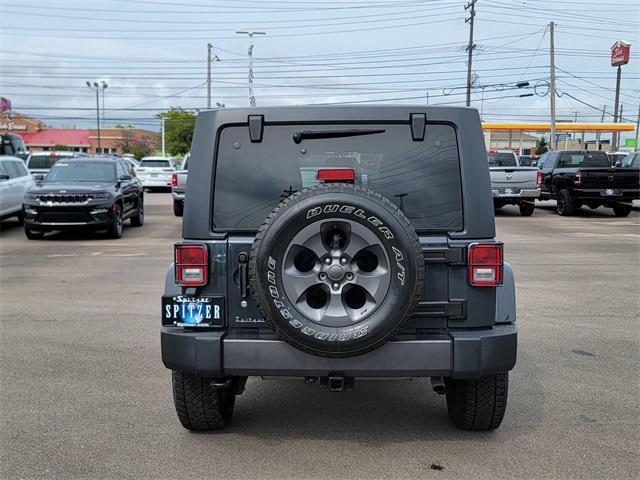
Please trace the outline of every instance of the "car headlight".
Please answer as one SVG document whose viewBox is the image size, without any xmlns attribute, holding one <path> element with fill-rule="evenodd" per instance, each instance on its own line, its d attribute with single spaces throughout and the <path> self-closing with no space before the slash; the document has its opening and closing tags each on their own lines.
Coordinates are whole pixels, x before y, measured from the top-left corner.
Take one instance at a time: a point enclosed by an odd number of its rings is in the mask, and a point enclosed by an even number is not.
<svg viewBox="0 0 640 480">
<path fill-rule="evenodd" d="M 111 195 L 107 192 L 102 192 L 100 193 L 92 193 L 91 196 L 93 200 L 100 199 L 105 199 L 110 198 Z"/>
</svg>

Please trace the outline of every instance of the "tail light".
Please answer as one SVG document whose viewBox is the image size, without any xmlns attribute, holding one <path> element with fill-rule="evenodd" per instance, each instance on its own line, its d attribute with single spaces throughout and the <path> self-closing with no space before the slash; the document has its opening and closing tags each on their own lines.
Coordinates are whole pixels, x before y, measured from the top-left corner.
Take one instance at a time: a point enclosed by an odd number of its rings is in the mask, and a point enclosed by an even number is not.
<svg viewBox="0 0 640 480">
<path fill-rule="evenodd" d="M 208 280 L 208 256 L 206 246 L 199 244 L 175 244 L 175 266 L 176 280 L 179 285 L 186 286 L 199 286 L 206 285 Z"/>
<path fill-rule="evenodd" d="M 352 168 L 324 168 L 322 169 L 318 169 L 316 175 L 316 179 L 320 181 L 327 182 L 348 182 L 353 183 L 355 180 L 355 170 Z"/>
<path fill-rule="evenodd" d="M 178 185 L 178 178 L 177 173 L 173 173 L 172 175 L 171 184 L 172 187 L 177 187 Z"/>
<path fill-rule="evenodd" d="M 581 186 L 582 184 L 582 172 L 579 170 L 578 170 L 575 175 L 574 180 L 574 185 L 577 186 Z"/>
<path fill-rule="evenodd" d="M 542 177 L 543 175 L 541 171 L 537 171 L 536 180 L 536 185 L 539 189 L 541 187 L 542 183 Z"/>
<path fill-rule="evenodd" d="M 469 283 L 473 286 L 487 286 L 494 287 L 502 284 L 503 274 L 503 247 L 502 243 L 494 243 L 484 244 L 478 243 L 470 245 L 468 257 L 468 277 Z"/>
</svg>

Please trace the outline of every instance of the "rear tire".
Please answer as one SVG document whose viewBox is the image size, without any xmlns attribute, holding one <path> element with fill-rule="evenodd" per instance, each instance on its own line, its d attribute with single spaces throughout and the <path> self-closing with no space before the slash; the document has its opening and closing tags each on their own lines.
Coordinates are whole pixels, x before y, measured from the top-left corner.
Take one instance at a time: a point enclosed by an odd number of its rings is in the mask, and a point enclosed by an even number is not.
<svg viewBox="0 0 640 480">
<path fill-rule="evenodd" d="M 19 225 L 23 225 L 24 223 L 24 216 L 21 210 L 16 216 L 17 220 Z"/>
<path fill-rule="evenodd" d="M 201 378 L 185 373 L 172 371 L 172 383 L 174 403 L 179 420 L 183 427 L 189 430 L 204 431 L 219 430 L 227 426 L 231 419 L 235 403 L 236 394 L 232 388 L 222 389 L 212 388 L 211 383 L 212 379 Z"/>
<path fill-rule="evenodd" d="M 183 215 L 184 206 L 183 201 L 174 200 L 173 203 L 173 207 L 174 215 L 180 217 L 184 216 Z"/>
<path fill-rule="evenodd" d="M 446 398 L 449 415 L 456 426 L 461 429 L 478 431 L 495 429 L 500 426 L 506 410 L 508 391 L 508 372 L 501 372 L 496 374 L 483 376 L 476 380 L 462 380 L 450 379 L 446 380 Z"/>
<path fill-rule="evenodd" d="M 138 202 L 136 215 L 132 216 L 130 220 L 131 222 L 131 226 L 136 227 L 141 227 L 144 223 L 144 208 L 143 197 L 139 197 Z"/>
<path fill-rule="evenodd" d="M 556 209 L 558 214 L 562 216 L 572 216 L 575 212 L 575 206 L 568 190 L 567 189 L 563 189 L 558 192 L 557 198 L 557 204 Z"/>
<path fill-rule="evenodd" d="M 533 203 L 524 202 L 519 204 L 519 210 L 521 215 L 524 216 L 530 216 L 534 213 L 535 209 L 535 204 Z"/>
<path fill-rule="evenodd" d="M 613 212 L 614 212 L 615 216 L 620 217 L 627 217 L 630 213 L 632 211 L 632 207 L 629 205 L 617 205 L 613 206 Z"/>
<path fill-rule="evenodd" d="M 30 240 L 39 240 L 43 238 L 44 236 L 44 232 L 39 231 L 35 231 L 30 228 L 25 226 L 25 236 Z"/>
</svg>

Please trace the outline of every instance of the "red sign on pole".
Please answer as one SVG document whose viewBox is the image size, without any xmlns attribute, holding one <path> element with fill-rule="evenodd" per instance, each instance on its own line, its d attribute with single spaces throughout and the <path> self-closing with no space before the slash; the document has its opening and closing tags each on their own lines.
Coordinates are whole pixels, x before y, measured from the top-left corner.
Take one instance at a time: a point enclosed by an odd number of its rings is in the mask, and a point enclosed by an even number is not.
<svg viewBox="0 0 640 480">
<path fill-rule="evenodd" d="M 611 48 L 611 66 L 619 66 L 627 64 L 629 62 L 630 54 L 630 43 L 623 41 L 617 41 Z"/>
</svg>

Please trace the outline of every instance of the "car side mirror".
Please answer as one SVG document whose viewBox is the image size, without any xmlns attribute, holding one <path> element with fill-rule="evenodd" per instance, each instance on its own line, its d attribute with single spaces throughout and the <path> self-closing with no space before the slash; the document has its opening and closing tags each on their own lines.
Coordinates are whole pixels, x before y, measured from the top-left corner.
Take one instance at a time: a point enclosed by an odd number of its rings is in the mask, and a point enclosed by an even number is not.
<svg viewBox="0 0 640 480">
<path fill-rule="evenodd" d="M 132 176 L 130 175 L 125 174 L 125 175 L 120 176 L 119 180 L 122 181 L 130 181 L 132 180 Z"/>
<path fill-rule="evenodd" d="M 10 179 L 9 175 L 4 174 L 0 174 L 0 181 L 6 181 Z"/>
</svg>

